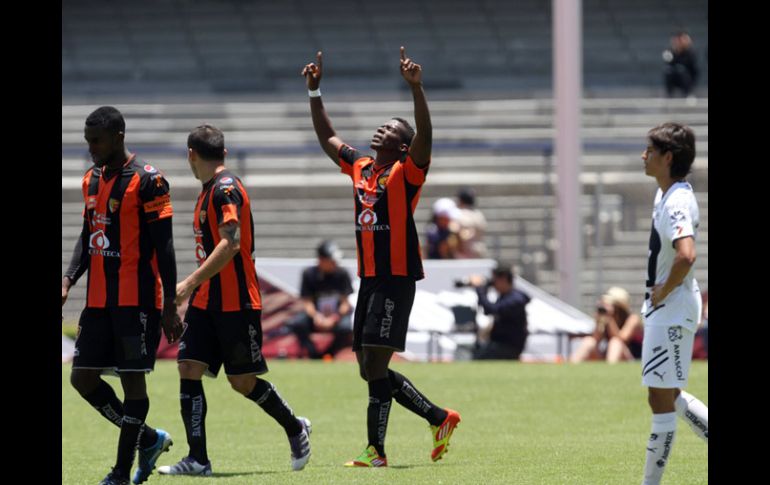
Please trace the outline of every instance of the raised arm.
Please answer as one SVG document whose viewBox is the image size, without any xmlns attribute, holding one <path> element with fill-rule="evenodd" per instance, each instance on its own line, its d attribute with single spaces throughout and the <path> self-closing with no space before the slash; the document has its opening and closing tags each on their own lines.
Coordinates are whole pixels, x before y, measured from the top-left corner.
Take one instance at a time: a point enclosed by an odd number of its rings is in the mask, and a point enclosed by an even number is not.
<svg viewBox="0 0 770 485">
<path fill-rule="evenodd" d="M 313 125 L 320 144 L 325 153 L 339 166 L 339 160 L 338 155 L 340 147 L 344 142 L 337 137 L 323 104 L 319 88 L 322 75 L 322 51 L 317 51 L 317 63 L 310 63 L 305 66 L 301 73 L 306 79 L 308 89 L 311 93 L 309 98 Z"/>
<path fill-rule="evenodd" d="M 410 86 L 414 101 L 414 113 L 416 125 L 416 132 L 409 149 L 409 153 L 415 164 L 419 167 L 424 167 L 428 165 L 430 161 L 432 144 L 432 126 L 427 102 L 422 84 L 422 70 L 420 65 L 415 63 L 410 58 L 406 58 L 405 49 L 402 45 L 400 52 L 400 64 L 401 74 Z"/>
</svg>

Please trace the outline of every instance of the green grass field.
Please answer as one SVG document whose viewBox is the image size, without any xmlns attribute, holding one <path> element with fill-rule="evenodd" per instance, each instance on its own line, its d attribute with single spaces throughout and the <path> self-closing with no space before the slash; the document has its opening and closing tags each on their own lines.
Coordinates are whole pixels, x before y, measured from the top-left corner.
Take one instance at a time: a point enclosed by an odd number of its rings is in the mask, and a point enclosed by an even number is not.
<svg viewBox="0 0 770 485">
<path fill-rule="evenodd" d="M 386 444 L 389 469 L 346 469 L 341 463 L 356 456 L 366 445 L 365 410 L 367 403 L 367 385 L 358 377 L 356 364 L 273 360 L 268 378 L 298 414 L 309 417 L 314 425 L 311 440 L 313 455 L 305 471 L 291 472 L 288 443 L 283 430 L 256 405 L 233 392 L 224 377 L 204 380 L 208 404 L 207 428 L 208 450 L 214 473 L 211 478 L 151 476 L 147 484 L 199 485 L 209 480 L 218 485 L 263 483 L 272 484 L 519 484 L 640 484 L 646 443 L 650 429 L 650 414 L 637 362 L 612 366 L 600 363 L 569 365 L 467 362 L 450 364 L 396 363 L 392 367 L 408 376 L 436 404 L 457 409 L 463 417 L 444 459 L 434 464 L 430 459 L 432 443 L 427 423 L 395 403 L 392 409 Z M 114 464 L 118 429 L 99 416 L 68 384 L 70 365 L 62 365 L 62 484 L 97 484 Z M 185 431 L 179 414 L 178 383 L 175 363 L 162 360 L 148 379 L 151 407 L 147 422 L 170 432 L 176 444 L 158 460 L 159 465 L 172 464 L 186 454 Z M 671 485 L 707 484 L 708 467 L 707 447 L 680 419 L 676 440 L 663 482 Z M 694 362 L 688 390 L 708 404 L 708 363 Z M 109 383 L 120 388 L 117 378 L 107 378 Z"/>
</svg>

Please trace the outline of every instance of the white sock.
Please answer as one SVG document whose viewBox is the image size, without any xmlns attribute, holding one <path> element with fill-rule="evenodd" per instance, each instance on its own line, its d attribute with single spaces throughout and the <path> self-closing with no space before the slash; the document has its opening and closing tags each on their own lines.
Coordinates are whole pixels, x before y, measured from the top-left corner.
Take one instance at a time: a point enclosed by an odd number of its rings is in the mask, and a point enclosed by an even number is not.
<svg viewBox="0 0 770 485">
<path fill-rule="evenodd" d="M 641 485 L 659 485 L 663 472 L 672 448 L 676 432 L 677 416 L 675 412 L 652 415 L 652 431 L 647 446 L 646 460 L 644 471 L 644 479 Z"/>
<path fill-rule="evenodd" d="M 681 391 L 679 396 L 675 399 L 675 407 L 677 415 L 687 422 L 693 431 L 704 441 L 708 442 L 708 409 L 703 402 L 685 391 Z"/>
</svg>

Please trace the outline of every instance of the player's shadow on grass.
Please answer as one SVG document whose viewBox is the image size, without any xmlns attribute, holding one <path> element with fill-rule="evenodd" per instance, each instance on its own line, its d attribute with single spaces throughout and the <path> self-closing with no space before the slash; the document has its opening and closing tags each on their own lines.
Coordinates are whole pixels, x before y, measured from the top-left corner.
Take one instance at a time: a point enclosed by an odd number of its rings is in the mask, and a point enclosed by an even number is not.
<svg viewBox="0 0 770 485">
<path fill-rule="evenodd" d="M 426 463 L 424 464 L 415 464 L 393 465 L 388 465 L 388 468 L 399 469 L 407 469 L 427 467 L 436 466 L 435 464 L 431 463 Z M 442 467 L 452 466 L 454 465 L 442 465 Z"/>
<path fill-rule="evenodd" d="M 200 477 L 203 478 L 224 478 L 241 476 L 260 475 L 274 474 L 279 472 L 267 470 L 269 471 L 259 471 L 237 472 L 214 472 L 208 477 Z"/>
</svg>

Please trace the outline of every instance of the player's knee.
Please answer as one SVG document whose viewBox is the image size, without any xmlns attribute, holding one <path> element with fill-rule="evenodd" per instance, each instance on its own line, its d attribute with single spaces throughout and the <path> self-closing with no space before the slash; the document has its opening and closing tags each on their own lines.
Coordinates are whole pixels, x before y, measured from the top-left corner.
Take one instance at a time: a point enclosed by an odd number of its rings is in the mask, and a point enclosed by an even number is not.
<svg viewBox="0 0 770 485">
<path fill-rule="evenodd" d="M 228 380 L 233 390 L 245 396 L 249 395 L 254 388 L 256 381 L 255 376 L 228 376 Z"/>
<path fill-rule="evenodd" d="M 99 376 L 100 375 L 89 372 L 76 369 L 73 369 L 70 375 L 70 382 L 74 389 L 80 394 L 84 396 L 93 391 L 98 386 Z"/>
<path fill-rule="evenodd" d="M 205 372 L 205 365 L 196 362 L 188 361 L 182 361 L 178 363 L 178 368 L 179 374 L 181 379 L 200 380 Z"/>
</svg>

